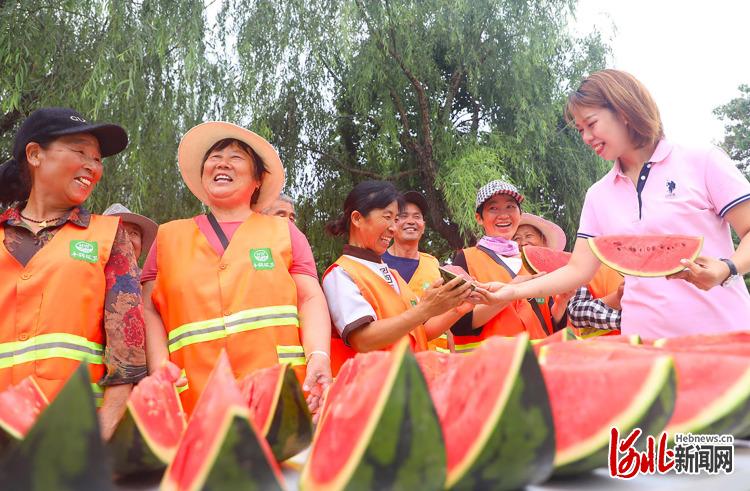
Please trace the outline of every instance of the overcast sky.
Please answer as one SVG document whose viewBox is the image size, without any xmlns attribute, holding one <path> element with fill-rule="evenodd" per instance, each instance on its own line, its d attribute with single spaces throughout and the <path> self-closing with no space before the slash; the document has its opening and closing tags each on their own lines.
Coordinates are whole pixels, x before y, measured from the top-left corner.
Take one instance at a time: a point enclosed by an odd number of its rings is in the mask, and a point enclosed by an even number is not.
<svg viewBox="0 0 750 491">
<path fill-rule="evenodd" d="M 589 31 L 595 24 L 613 48 L 614 68 L 629 71 L 644 83 L 653 95 L 660 109 L 667 136 L 677 141 L 701 143 L 720 141 L 723 137 L 723 125 L 712 113 L 713 109 L 740 95 L 737 87 L 741 84 L 750 84 L 750 0 L 579 0 L 577 15 L 578 30 Z"/>
</svg>

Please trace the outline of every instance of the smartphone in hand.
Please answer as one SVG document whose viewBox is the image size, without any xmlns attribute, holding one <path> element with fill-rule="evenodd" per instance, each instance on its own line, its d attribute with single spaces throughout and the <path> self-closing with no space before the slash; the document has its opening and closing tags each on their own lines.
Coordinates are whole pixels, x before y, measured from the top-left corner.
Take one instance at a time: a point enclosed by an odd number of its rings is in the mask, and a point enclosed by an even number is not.
<svg viewBox="0 0 750 491">
<path fill-rule="evenodd" d="M 467 282 L 468 280 L 462 276 L 456 274 L 448 270 L 441 266 L 439 268 L 441 277 L 442 277 L 445 284 L 459 276 L 462 280 L 457 287 Z M 471 290 L 475 290 L 476 287 L 472 283 Z"/>
</svg>

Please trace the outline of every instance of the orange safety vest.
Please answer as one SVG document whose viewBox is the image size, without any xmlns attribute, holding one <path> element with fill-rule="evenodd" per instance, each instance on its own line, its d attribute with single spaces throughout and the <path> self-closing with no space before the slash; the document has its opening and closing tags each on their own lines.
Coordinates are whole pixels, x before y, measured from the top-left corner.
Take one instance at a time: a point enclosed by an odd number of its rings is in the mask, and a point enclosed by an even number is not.
<svg viewBox="0 0 750 491">
<path fill-rule="evenodd" d="M 599 268 L 587 287 L 593 298 L 595 299 L 603 297 L 617 290 L 624 281 L 624 277 L 612 268 L 602 264 Z M 578 336 L 586 338 L 591 337 L 607 335 L 619 335 L 621 330 L 603 330 L 589 327 L 577 328 L 574 327 Z"/>
<path fill-rule="evenodd" d="M 439 261 L 433 256 L 427 253 L 419 252 L 419 261 L 418 266 L 408 284 L 417 297 L 421 298 L 426 290 L 440 277 L 439 266 Z M 449 340 L 452 336 L 449 330 L 432 340 L 428 340 L 428 349 L 443 352 L 450 352 L 449 345 Z"/>
<path fill-rule="evenodd" d="M 103 361 L 105 338 L 103 325 L 106 282 L 104 269 L 109 259 L 119 223 L 119 217 L 91 215 L 91 221 L 86 229 L 69 222 L 62 226 L 50 241 L 34 255 L 24 268 L 3 245 L 5 233 L 4 227 L 0 225 L 0 342 L 0 391 L 18 383 L 27 376 L 33 376 L 49 401 L 53 400 L 67 380 L 82 362 L 87 362 L 97 406 L 101 405 L 103 390 L 98 384 L 106 372 Z"/>
<path fill-rule="evenodd" d="M 456 352 L 465 352 L 474 349 L 485 339 L 494 335 L 513 336 L 522 332 L 528 332 L 531 339 L 540 339 L 549 335 L 552 331 L 547 322 L 549 318 L 549 310 L 547 306 L 547 315 L 543 323 L 528 300 L 523 299 L 514 301 L 484 325 L 480 334 L 476 336 L 464 336 L 454 335 Z M 508 283 L 512 280 L 511 273 L 499 264 L 485 252 L 474 246 L 463 250 L 466 260 L 469 274 L 480 282 L 500 281 Z M 523 267 L 518 274 L 529 274 Z M 540 313 L 543 318 L 544 313 Z"/>
<path fill-rule="evenodd" d="M 179 389 L 184 409 L 190 414 L 222 349 L 226 349 L 236 378 L 258 369 L 284 363 L 291 364 L 301 382 L 304 378 L 306 360 L 300 337 L 296 287 L 289 270 L 292 260 L 291 240 L 287 220 L 253 213 L 236 231 L 223 255 L 219 257 L 193 219 L 176 220 L 160 226 L 157 236 L 157 276 L 152 298 L 167 331 L 169 359 L 181 368 L 189 384 Z"/>
<path fill-rule="evenodd" d="M 377 319 L 384 319 L 396 316 L 417 304 L 417 297 L 401 277 L 396 270 L 391 270 L 398 284 L 401 294 L 397 293 L 386 281 L 366 266 L 346 256 L 341 256 L 325 271 L 323 278 L 335 267 L 342 267 L 357 286 L 365 299 L 374 309 Z M 332 326 L 331 353 L 331 368 L 334 376 L 336 376 L 341 366 L 348 359 L 355 355 L 356 351 L 344 343 L 334 326 Z M 420 324 L 409 333 L 411 348 L 415 352 L 428 350 L 425 328 Z"/>
</svg>

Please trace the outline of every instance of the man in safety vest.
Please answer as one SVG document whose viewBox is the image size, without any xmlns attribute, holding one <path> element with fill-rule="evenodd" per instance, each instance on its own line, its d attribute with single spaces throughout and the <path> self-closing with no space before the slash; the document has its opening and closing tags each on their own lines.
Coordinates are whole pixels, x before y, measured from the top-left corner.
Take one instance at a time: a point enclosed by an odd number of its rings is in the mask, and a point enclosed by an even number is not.
<svg viewBox="0 0 750 491">
<path fill-rule="evenodd" d="M 382 260 L 391 268 L 397 270 L 401 276 L 408 284 L 412 291 L 419 297 L 440 277 L 439 266 L 439 261 L 430 254 L 419 251 L 419 242 L 424 234 L 426 225 L 425 218 L 428 208 L 427 202 L 423 195 L 416 191 L 407 191 L 403 196 L 405 204 L 397 217 L 396 224 L 396 231 L 393 243 L 382 256 Z M 450 331 L 428 343 L 430 347 L 441 351 L 448 350 Z"/>
</svg>

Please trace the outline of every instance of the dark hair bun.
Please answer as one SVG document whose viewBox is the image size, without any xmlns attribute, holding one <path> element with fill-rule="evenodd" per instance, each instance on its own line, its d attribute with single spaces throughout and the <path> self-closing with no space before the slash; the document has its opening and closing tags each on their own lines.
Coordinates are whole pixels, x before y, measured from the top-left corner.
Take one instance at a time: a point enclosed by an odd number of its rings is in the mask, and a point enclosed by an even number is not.
<svg viewBox="0 0 750 491">
<path fill-rule="evenodd" d="M 28 177 L 24 175 L 23 171 L 17 160 L 13 158 L 0 165 L 0 205 L 4 206 L 8 206 L 17 201 L 23 201 L 27 199 L 30 193 L 30 183 Z"/>
</svg>

